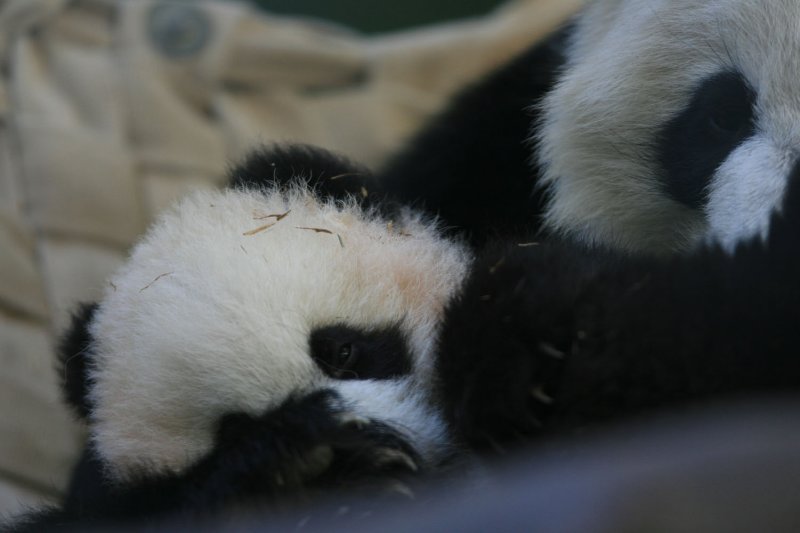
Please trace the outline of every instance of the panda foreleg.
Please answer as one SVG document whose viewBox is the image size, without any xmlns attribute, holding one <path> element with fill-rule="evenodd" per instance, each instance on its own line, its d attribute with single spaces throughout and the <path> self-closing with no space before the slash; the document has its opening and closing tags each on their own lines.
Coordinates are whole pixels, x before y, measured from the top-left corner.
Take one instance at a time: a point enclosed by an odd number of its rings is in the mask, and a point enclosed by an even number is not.
<svg viewBox="0 0 800 533">
<path fill-rule="evenodd" d="M 523 248 L 513 244 L 487 250 L 473 270 L 460 296 L 449 305 L 441 337 L 439 368 L 444 406 L 458 434 L 475 448 L 506 445 L 538 435 L 579 430 L 605 422 L 724 397 L 797 392 L 800 388 L 800 321 L 797 314 L 800 291 L 800 170 L 794 172 L 782 214 L 774 215 L 768 239 L 742 244 L 733 255 L 712 246 L 687 256 L 668 259 L 635 258 L 555 243 Z"/>
<path fill-rule="evenodd" d="M 528 249 L 511 244 L 492 246 L 479 257 L 459 295 L 448 305 L 440 338 L 436 372 L 439 377 L 441 399 L 446 417 L 459 437 L 471 447 L 483 451 L 503 451 L 508 445 L 520 442 L 540 433 L 544 428 L 553 387 L 560 381 L 574 328 L 573 310 L 579 291 L 580 280 L 592 274 L 580 253 L 568 247 L 543 245 Z"/>
<path fill-rule="evenodd" d="M 418 472 L 422 463 L 411 445 L 398 433 L 386 425 L 359 416 L 348 408 L 335 391 L 324 388 L 302 397 L 290 398 L 277 409 L 258 415 L 235 413 L 224 416 L 220 422 L 213 450 L 180 473 L 149 474 L 106 487 L 104 491 L 96 491 L 93 499 L 80 499 L 78 505 L 41 511 L 11 525 L 11 531 L 38 531 L 43 528 L 157 524 L 168 518 L 197 519 L 240 507 L 278 511 L 333 495 L 335 491 L 371 491 L 371 496 L 407 499 L 411 493 L 407 484 Z"/>
<path fill-rule="evenodd" d="M 331 489 L 347 490 L 368 488 L 387 492 L 408 493 L 402 480 L 418 470 L 421 463 L 414 449 L 401 435 L 385 424 L 363 417 L 352 411 L 336 392 L 330 389 L 322 389 L 302 397 L 290 398 L 278 410 L 259 415 L 240 413 L 226 415 L 220 422 L 215 446 L 211 453 L 192 467 L 186 476 L 192 480 L 184 500 L 189 508 L 201 510 L 239 500 L 244 503 L 251 499 L 280 506 L 313 500 Z M 204 487 L 201 491 L 194 491 L 195 486 Z"/>
</svg>

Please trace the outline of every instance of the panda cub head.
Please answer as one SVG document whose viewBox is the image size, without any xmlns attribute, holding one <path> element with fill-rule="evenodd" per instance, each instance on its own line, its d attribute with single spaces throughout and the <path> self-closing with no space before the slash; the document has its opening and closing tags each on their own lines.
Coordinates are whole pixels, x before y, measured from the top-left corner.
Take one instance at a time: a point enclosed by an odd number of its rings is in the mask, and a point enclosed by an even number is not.
<svg viewBox="0 0 800 533">
<path fill-rule="evenodd" d="M 128 262 L 111 280 L 104 297 L 89 321 L 88 409 L 93 446 L 116 480 L 157 471 L 179 472 L 211 449 L 218 419 L 231 411 L 258 414 L 279 406 L 285 399 L 328 387 L 338 392 L 354 413 L 389 424 L 408 437 L 422 458 L 433 461 L 446 450 L 448 437 L 437 412 L 430 407 L 428 395 L 433 345 L 443 308 L 465 274 L 470 259 L 465 247 L 441 237 L 434 223 L 402 210 L 391 220 L 359 205 L 356 200 L 325 200 L 301 182 L 289 187 L 199 193 L 186 198 L 162 216 L 134 249 Z"/>
<path fill-rule="evenodd" d="M 552 196 L 546 218 L 551 228 L 591 243 L 605 243 L 626 249 L 662 252 L 688 249 L 700 242 L 715 241 L 731 249 L 740 239 L 767 234 L 770 213 L 779 206 L 790 170 L 797 164 L 800 147 L 800 91 L 797 83 L 800 61 L 800 4 L 794 0 L 604 0 L 591 3 L 577 20 L 567 52 L 567 62 L 559 82 L 541 104 L 543 116 L 537 135 L 540 158 Z"/>
</svg>

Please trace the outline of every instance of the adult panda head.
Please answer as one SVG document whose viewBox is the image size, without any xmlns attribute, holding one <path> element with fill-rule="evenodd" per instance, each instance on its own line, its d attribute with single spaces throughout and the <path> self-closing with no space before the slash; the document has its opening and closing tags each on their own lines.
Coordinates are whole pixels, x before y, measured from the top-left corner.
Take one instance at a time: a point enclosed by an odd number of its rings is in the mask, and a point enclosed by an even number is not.
<svg viewBox="0 0 800 533">
<path fill-rule="evenodd" d="M 537 126 L 538 154 L 551 195 L 544 220 L 550 228 L 591 243 L 603 243 L 630 250 L 663 252 L 683 250 L 710 239 L 730 248 L 740 239 L 767 234 L 770 215 L 780 204 L 788 175 L 797 162 L 800 145 L 800 95 L 796 79 L 800 68 L 800 6 L 795 0 L 601 0 L 591 3 L 577 19 L 567 53 L 567 62 L 554 88 L 541 103 L 542 120 Z"/>
<path fill-rule="evenodd" d="M 289 183 L 272 183 L 263 188 L 196 193 L 163 214 L 133 250 L 127 264 L 111 278 L 101 302 L 78 317 L 78 326 L 65 342 L 65 361 L 74 385 L 70 399 L 88 415 L 94 449 L 113 479 L 122 480 L 153 472 L 180 472 L 212 448 L 219 418 L 231 412 L 258 414 L 279 406 L 284 400 L 324 388 L 336 390 L 355 414 L 387 423 L 409 439 L 422 459 L 434 463 L 448 452 L 449 436 L 428 395 L 433 345 L 444 307 L 466 272 L 471 256 L 461 244 L 441 237 L 435 223 L 402 208 L 390 216 L 362 206 L 355 197 L 330 198 L 301 178 Z M 253 171 L 273 170 L 282 153 L 264 152 L 233 173 L 241 185 Z M 315 177 L 341 178 L 341 171 L 316 163 Z M 86 363 L 70 359 L 84 346 Z M 295 157 L 281 163 L 292 163 L 301 168 Z"/>
</svg>

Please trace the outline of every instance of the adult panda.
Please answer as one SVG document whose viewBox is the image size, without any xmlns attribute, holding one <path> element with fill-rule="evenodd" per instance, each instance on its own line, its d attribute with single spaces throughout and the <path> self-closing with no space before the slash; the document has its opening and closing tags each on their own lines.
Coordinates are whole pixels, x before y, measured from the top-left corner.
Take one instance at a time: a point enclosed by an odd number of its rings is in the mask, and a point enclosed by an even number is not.
<svg viewBox="0 0 800 533">
<path fill-rule="evenodd" d="M 502 233 L 538 231 L 629 251 L 662 254 L 696 248 L 698 244 L 714 240 L 731 250 L 739 240 L 753 235 L 766 236 L 770 215 L 780 204 L 788 176 L 796 164 L 800 140 L 800 100 L 795 77 L 800 69 L 800 4 L 791 0 L 593 0 L 567 27 L 465 92 L 379 174 L 389 191 L 405 202 L 416 202 L 442 217 L 445 223 L 470 235 L 476 244 Z"/>
</svg>

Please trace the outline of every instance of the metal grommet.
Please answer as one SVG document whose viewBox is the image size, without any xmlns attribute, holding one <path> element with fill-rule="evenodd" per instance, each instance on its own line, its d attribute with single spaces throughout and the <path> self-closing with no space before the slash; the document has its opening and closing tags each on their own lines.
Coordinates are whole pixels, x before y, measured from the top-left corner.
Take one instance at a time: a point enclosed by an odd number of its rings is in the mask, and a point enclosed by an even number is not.
<svg viewBox="0 0 800 533">
<path fill-rule="evenodd" d="M 156 49 L 165 56 L 172 59 L 177 59 L 191 57 L 203 49 L 210 39 L 212 30 L 212 26 L 210 18 L 201 8 L 183 3 L 157 3 L 149 9 L 147 25 L 150 40 Z"/>
</svg>

